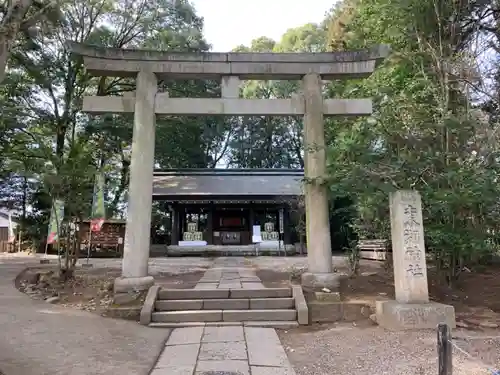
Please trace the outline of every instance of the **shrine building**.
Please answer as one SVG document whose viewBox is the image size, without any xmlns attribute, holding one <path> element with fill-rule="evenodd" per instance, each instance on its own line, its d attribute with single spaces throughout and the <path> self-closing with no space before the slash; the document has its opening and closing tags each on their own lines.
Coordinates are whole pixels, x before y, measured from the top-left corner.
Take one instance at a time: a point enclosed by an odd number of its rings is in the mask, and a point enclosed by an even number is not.
<svg viewBox="0 0 500 375">
<path fill-rule="evenodd" d="M 217 253 L 263 253 L 296 252 L 293 243 L 297 242 L 296 223 L 298 219 L 302 190 L 303 170 L 291 169 L 177 169 L 154 172 L 153 187 L 153 200 L 157 201 L 170 218 L 168 225 L 169 237 L 164 245 L 152 244 L 152 252 L 169 255 Z"/>
</svg>

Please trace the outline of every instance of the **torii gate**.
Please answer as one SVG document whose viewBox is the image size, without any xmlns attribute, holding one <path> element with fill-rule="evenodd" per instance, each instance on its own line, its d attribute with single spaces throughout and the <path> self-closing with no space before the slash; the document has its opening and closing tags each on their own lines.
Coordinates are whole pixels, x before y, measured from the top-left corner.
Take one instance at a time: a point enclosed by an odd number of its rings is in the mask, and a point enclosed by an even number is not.
<svg viewBox="0 0 500 375">
<path fill-rule="evenodd" d="M 305 179 L 305 193 L 308 263 L 308 272 L 301 277 L 304 287 L 326 287 L 334 289 L 338 286 L 338 276 L 332 272 L 332 256 L 329 221 L 328 192 L 322 181 L 326 171 L 326 160 L 323 116 L 357 116 L 372 114 L 372 99 L 322 99 L 322 80 L 329 80 L 368 77 L 389 52 L 389 47 L 379 46 L 370 50 L 324 53 L 176 53 L 155 51 L 116 49 L 70 43 L 74 55 L 82 56 L 84 65 L 90 73 L 99 76 L 136 77 L 137 82 L 135 96 L 92 96 L 83 98 L 83 111 L 90 113 L 134 113 L 133 138 L 130 171 L 129 197 L 121 278 L 115 279 L 115 293 L 146 289 L 155 282 L 148 274 L 155 138 L 155 114 L 186 115 L 218 115 L 235 116 L 254 115 L 277 116 L 304 115 Z M 169 98 L 168 93 L 157 92 L 158 79 L 217 79 L 221 81 L 222 98 Z M 286 99 L 239 99 L 239 80 L 268 80 L 302 80 L 302 92 Z"/>
</svg>

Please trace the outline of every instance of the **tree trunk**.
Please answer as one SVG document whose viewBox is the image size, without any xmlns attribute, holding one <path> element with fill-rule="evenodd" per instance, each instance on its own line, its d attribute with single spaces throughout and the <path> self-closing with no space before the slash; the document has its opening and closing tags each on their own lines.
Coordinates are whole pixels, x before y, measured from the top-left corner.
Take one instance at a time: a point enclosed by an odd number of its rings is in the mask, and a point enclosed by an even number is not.
<svg viewBox="0 0 500 375">
<path fill-rule="evenodd" d="M 123 194 L 127 187 L 129 179 L 130 165 L 130 161 L 123 157 L 122 158 L 122 164 L 120 182 L 117 190 L 111 203 L 110 216 L 113 216 L 117 212 L 117 208 L 121 198 L 122 198 Z"/>
<path fill-rule="evenodd" d="M 7 63 L 10 53 L 11 48 L 17 36 L 27 12 L 32 4 L 33 0 L 14 0 L 8 9 L 0 25 L 0 83 L 2 83 L 5 77 Z"/>
<path fill-rule="evenodd" d="M 9 57 L 9 48 L 5 39 L 3 35 L 0 32 L 0 84 L 2 83 L 5 77 L 6 73 L 6 69 L 7 61 Z"/>
<path fill-rule="evenodd" d="M 26 219 L 27 209 L 27 194 L 28 184 L 28 180 L 26 176 L 23 176 L 23 187 L 22 206 L 22 222 L 24 223 Z"/>
</svg>

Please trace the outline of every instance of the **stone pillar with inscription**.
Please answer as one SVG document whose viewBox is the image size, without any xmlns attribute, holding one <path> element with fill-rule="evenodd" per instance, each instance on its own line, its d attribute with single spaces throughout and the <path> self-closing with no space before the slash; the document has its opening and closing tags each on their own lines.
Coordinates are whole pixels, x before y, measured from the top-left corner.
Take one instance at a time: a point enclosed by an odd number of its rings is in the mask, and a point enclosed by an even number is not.
<svg viewBox="0 0 500 375">
<path fill-rule="evenodd" d="M 402 329 L 435 328 L 440 323 L 445 323 L 455 328 L 455 316 L 453 306 L 430 302 L 429 303 L 426 261 L 421 199 L 420 194 L 416 191 L 399 190 L 390 195 L 390 204 L 392 251 L 394 271 L 396 301 L 377 301 L 376 310 L 377 323 L 385 328 L 398 330 Z"/>
<path fill-rule="evenodd" d="M 429 303 L 426 266 L 424 236 L 422 220 L 421 201 L 420 196 L 417 192 L 411 191 L 398 191 L 390 196 L 391 231 L 393 254 L 395 285 L 395 293 L 396 301 L 403 303 Z"/>
</svg>

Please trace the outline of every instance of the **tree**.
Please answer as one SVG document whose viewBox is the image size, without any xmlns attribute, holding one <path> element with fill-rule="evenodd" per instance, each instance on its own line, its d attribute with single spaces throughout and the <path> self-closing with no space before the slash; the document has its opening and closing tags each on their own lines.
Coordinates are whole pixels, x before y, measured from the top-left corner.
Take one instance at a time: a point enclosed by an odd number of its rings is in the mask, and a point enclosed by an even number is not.
<svg viewBox="0 0 500 375">
<path fill-rule="evenodd" d="M 132 138 L 132 118 L 126 115 L 89 116 L 80 112 L 82 96 L 86 94 L 115 95 L 134 90 L 134 80 L 104 77 L 96 78 L 89 76 L 83 68 L 81 59 L 71 57 L 66 40 L 112 47 L 151 48 L 195 52 L 209 49 L 202 36 L 202 19 L 196 16 L 188 1 L 168 1 L 94 0 L 85 2 L 67 1 L 60 3 L 62 22 L 55 27 L 42 29 L 36 35 L 21 36 L 18 41 L 26 46 L 12 51 L 10 69 L 0 93 L 3 108 L 2 124 L 1 163 L 5 168 L 2 192 L 12 191 L 20 178 L 26 177 L 33 186 L 26 198 L 34 210 L 26 220 L 42 229 L 33 232 L 40 241 L 44 238 L 52 199 L 63 197 L 66 203 L 65 223 L 81 220 L 89 215 L 94 172 L 102 167 L 107 173 L 108 213 L 119 215 L 128 182 L 129 150 Z M 157 160 L 161 166 L 198 165 L 205 166 L 218 151 L 217 137 L 207 135 L 221 130 L 216 120 L 212 120 L 213 127 L 206 127 L 204 122 L 187 118 L 180 120 L 159 118 L 158 124 Z M 218 90 L 218 84 L 202 82 L 161 82 L 162 89 L 167 90 L 172 96 L 190 93 L 194 95 L 211 95 Z M 186 161 L 177 159 L 172 148 L 174 144 L 186 155 Z M 14 203 L 19 199 L 14 194 L 4 195 L 6 204 Z M 179 139 L 176 129 L 191 129 L 183 133 L 186 139 Z M 74 253 L 67 242 L 66 252 Z"/>
<path fill-rule="evenodd" d="M 228 155 L 228 165 L 236 167 L 253 168 L 304 168 L 302 144 L 302 119 L 293 116 L 279 117 L 252 116 L 245 118 L 236 118 L 231 120 L 236 131 L 232 138 Z M 289 29 L 278 42 L 263 36 L 252 41 L 250 46 L 238 46 L 234 51 L 241 52 L 318 52 L 326 50 L 326 25 L 310 23 L 300 27 Z M 300 91 L 300 86 L 297 81 L 250 81 L 245 83 L 242 89 L 242 95 L 246 98 L 257 98 L 264 99 L 289 98 Z"/>
<path fill-rule="evenodd" d="M 44 21 L 58 22 L 59 16 L 58 5 L 59 1 L 53 0 L 4 0 L 0 6 L 0 83 L 2 83 L 5 77 L 5 73 L 8 59 L 12 50 L 18 41 L 19 33 L 24 33 L 28 38 L 32 35 L 37 32 L 35 27 Z"/>
<path fill-rule="evenodd" d="M 127 145 L 131 144 L 131 117 L 111 115 L 91 118 L 80 113 L 81 98 L 85 93 L 97 92 L 97 95 L 114 95 L 133 90 L 133 81 L 124 79 L 92 78 L 85 73 L 80 59 L 71 59 L 66 40 L 82 43 L 98 44 L 111 47 L 138 47 L 183 49 L 193 51 L 207 48 L 201 37 L 201 20 L 192 13 L 188 2 L 176 2 L 175 7 L 167 0 L 154 2 L 112 1 L 96 0 L 89 2 L 76 1 L 64 3 L 61 8 L 66 20 L 62 27 L 50 33 L 41 33 L 31 41 L 30 48 L 13 54 L 13 59 L 34 87 L 27 94 L 18 99 L 19 104 L 28 108 L 23 123 L 43 120 L 48 134 L 55 134 L 55 153 L 63 159 L 65 144 L 73 141 L 78 133 L 82 131 L 86 133 L 89 141 L 94 144 L 95 163 L 105 160 L 120 167 L 121 175 L 117 175 L 117 184 L 108 180 L 110 190 L 114 190 L 113 211 L 122 197 L 128 178 Z M 159 120 L 159 129 L 166 129 Z M 82 18 L 77 15 L 87 15 Z"/>
<path fill-rule="evenodd" d="M 402 1 L 374 0 L 363 1 L 346 0 L 333 11 L 330 21 L 330 47 L 335 48 L 361 48 L 382 43 L 390 44 L 394 50 L 393 56 L 370 78 L 361 82 L 333 83 L 328 89 L 332 94 L 347 97 L 373 97 L 376 109 L 372 117 L 363 119 L 331 121 L 327 124 L 331 185 L 337 194 L 348 193 L 355 197 L 358 210 L 358 232 L 359 236 L 387 237 L 389 228 L 388 193 L 396 189 L 417 189 L 423 194 L 426 243 L 444 277 L 451 283 L 457 278 L 465 264 L 472 264 L 492 252 L 492 234 L 497 231 L 498 209 L 498 188 L 496 182 L 499 170 L 497 145 L 487 135 L 494 124 L 485 120 L 473 103 L 469 85 L 463 84 L 474 80 L 469 46 L 474 35 L 469 24 L 471 7 L 476 6 L 476 2 Z M 484 207 L 491 207 L 487 214 Z"/>
</svg>

